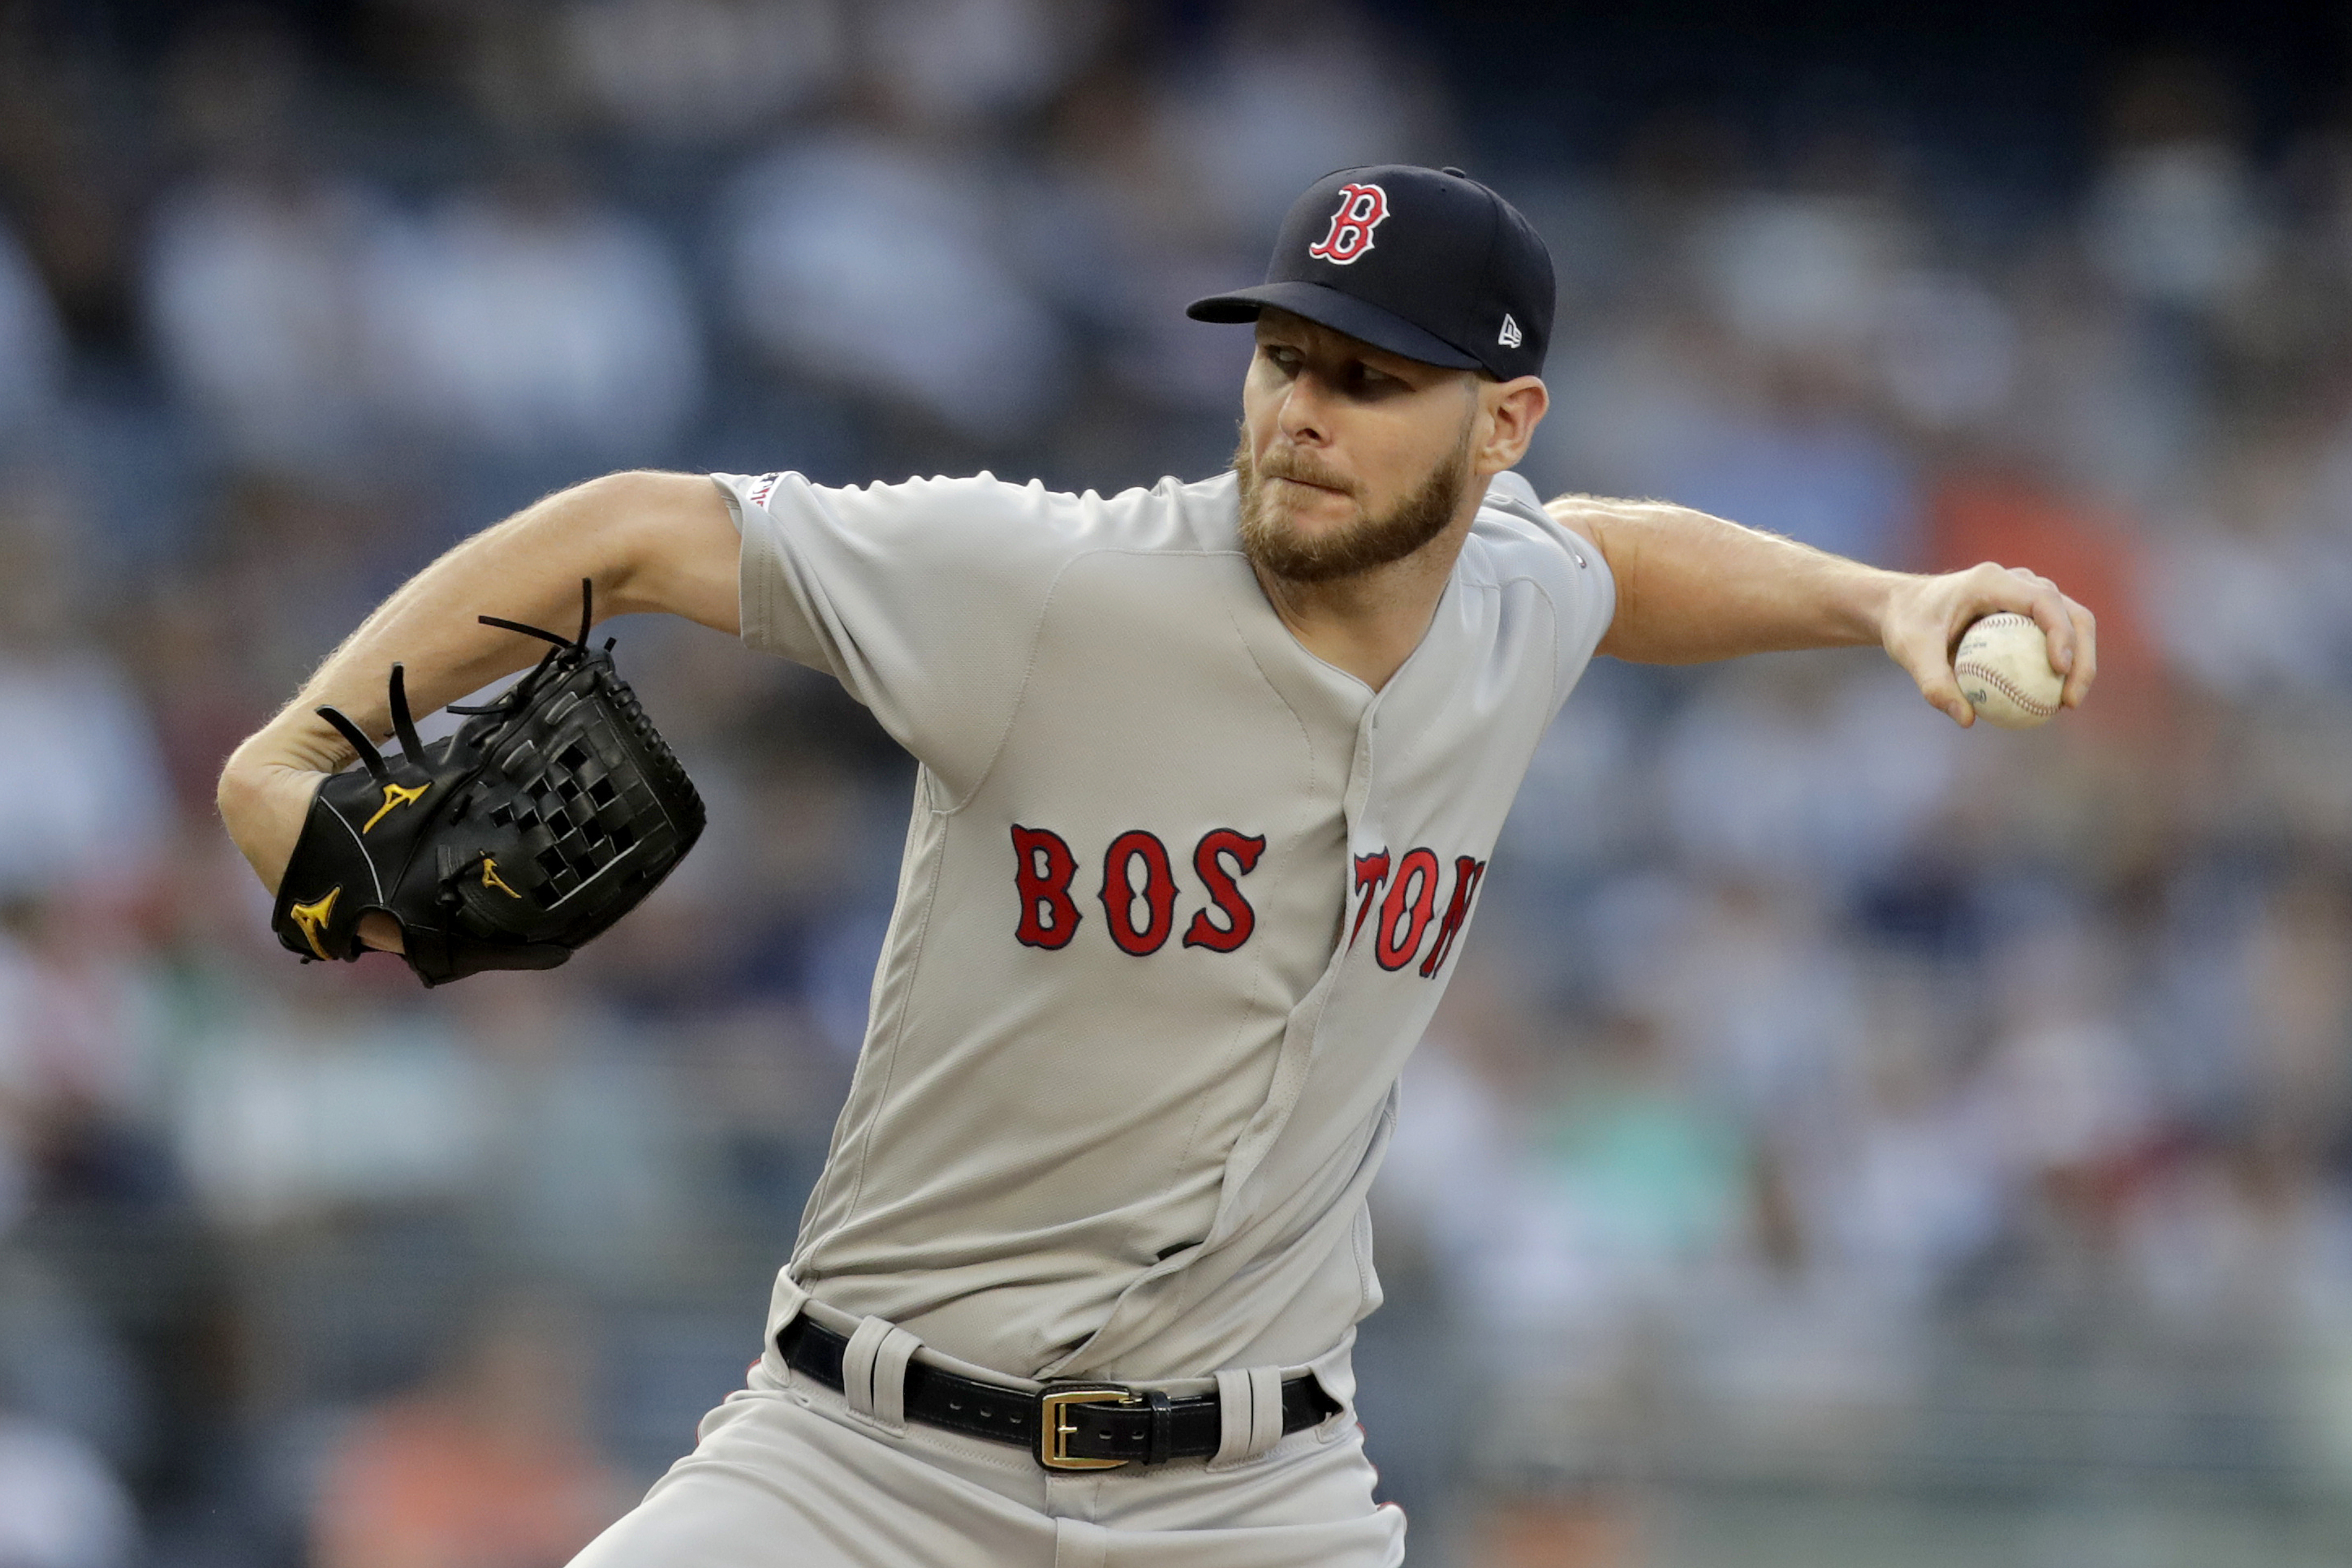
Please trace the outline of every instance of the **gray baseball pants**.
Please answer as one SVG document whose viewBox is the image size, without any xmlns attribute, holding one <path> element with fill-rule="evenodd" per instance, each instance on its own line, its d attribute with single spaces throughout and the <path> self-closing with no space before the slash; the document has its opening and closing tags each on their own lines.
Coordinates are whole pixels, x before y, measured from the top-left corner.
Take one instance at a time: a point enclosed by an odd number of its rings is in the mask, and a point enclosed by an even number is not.
<svg viewBox="0 0 2352 1568">
<path fill-rule="evenodd" d="M 843 1394 L 783 1366 L 772 1350 L 740 1390 L 702 1420 L 697 1449 L 676 1464 L 642 1502 L 574 1558 L 572 1568 L 1390 1568 L 1403 1562 L 1404 1516 L 1392 1505 L 1373 1505 L 1374 1476 L 1350 1409 L 1240 1460 L 1196 1459 L 1096 1472 L 1048 1472 L 1026 1451 L 907 1421 L 893 1428 L 852 1407 Z"/>
</svg>

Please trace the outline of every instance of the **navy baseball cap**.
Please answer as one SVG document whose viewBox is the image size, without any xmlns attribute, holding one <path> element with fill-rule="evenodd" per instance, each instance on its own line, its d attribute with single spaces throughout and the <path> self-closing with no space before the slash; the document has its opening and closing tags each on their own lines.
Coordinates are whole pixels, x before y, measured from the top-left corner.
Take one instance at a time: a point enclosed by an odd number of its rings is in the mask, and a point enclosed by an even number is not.
<svg viewBox="0 0 2352 1568">
<path fill-rule="evenodd" d="M 1457 170 L 1378 164 L 1339 171 L 1316 183 L 1291 208 L 1281 228 L 1264 284 L 1196 300 L 1186 310 L 1192 319 L 1217 322 L 1254 321 L 1264 307 L 1273 306 L 1409 359 L 1449 368 L 1486 370 L 1504 380 L 1542 372 L 1554 310 L 1554 274 L 1548 247 L 1524 216 L 1499 195 Z"/>
</svg>

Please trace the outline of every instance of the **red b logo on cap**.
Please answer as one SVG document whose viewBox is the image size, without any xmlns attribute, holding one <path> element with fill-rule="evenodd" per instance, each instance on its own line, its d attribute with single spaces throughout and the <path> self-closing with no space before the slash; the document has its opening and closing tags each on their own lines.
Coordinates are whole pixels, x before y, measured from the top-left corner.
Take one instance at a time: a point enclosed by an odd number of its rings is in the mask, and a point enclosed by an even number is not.
<svg viewBox="0 0 2352 1568">
<path fill-rule="evenodd" d="M 1324 238 L 1308 248 L 1308 254 L 1340 266 L 1349 265 L 1373 247 L 1373 231 L 1389 215 L 1385 193 L 1381 185 L 1348 183 L 1339 187 L 1341 202 L 1330 219 L 1330 227 Z"/>
</svg>

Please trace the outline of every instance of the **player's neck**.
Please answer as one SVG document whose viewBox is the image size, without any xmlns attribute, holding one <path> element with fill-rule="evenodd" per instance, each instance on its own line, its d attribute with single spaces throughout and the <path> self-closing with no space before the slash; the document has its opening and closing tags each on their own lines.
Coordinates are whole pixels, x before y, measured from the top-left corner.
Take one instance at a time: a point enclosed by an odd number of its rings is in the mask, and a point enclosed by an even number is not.
<svg viewBox="0 0 2352 1568">
<path fill-rule="evenodd" d="M 1367 571 L 1325 581 L 1304 582 L 1276 576 L 1253 562 L 1257 580 L 1278 617 L 1308 652 L 1380 691 L 1417 647 L 1429 627 L 1475 516 L 1477 500 L 1473 495 L 1444 531 L 1409 556 Z"/>
</svg>

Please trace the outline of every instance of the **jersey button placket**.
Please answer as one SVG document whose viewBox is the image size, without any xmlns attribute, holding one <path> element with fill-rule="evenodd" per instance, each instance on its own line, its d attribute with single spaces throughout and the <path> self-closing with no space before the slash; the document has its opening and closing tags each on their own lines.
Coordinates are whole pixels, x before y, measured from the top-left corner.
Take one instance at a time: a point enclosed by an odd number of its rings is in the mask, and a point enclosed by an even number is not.
<svg viewBox="0 0 2352 1568">
<path fill-rule="evenodd" d="M 1366 709 L 1359 725 L 1348 786 L 1342 800 L 1346 838 L 1341 874 L 1343 879 L 1342 918 L 1337 958 L 1343 974 L 1357 946 L 1364 944 L 1354 940 L 1360 934 L 1353 873 L 1357 857 L 1381 845 L 1382 838 L 1379 819 L 1372 806 L 1375 739 L 1380 698 L 1377 693 Z"/>
</svg>

